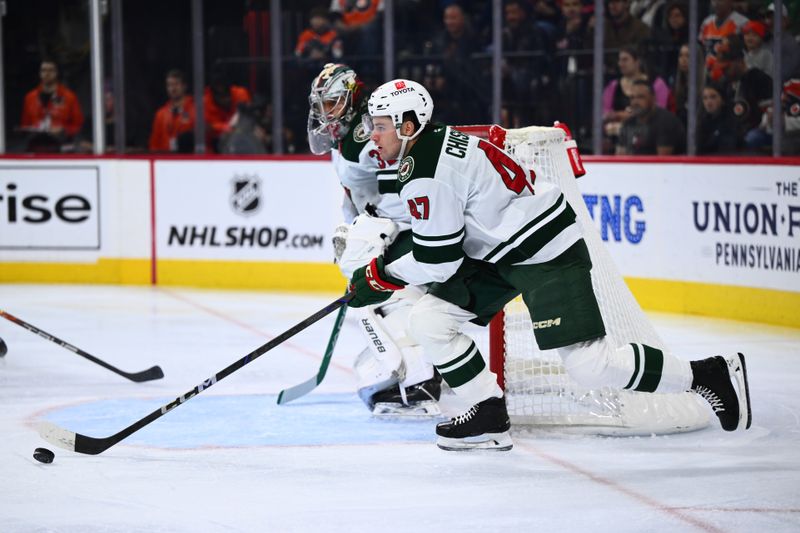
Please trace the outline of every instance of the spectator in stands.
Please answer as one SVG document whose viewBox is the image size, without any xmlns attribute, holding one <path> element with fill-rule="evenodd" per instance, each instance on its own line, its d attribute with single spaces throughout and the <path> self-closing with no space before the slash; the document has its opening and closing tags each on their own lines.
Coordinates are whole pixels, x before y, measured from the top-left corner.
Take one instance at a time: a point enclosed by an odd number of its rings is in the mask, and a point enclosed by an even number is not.
<svg viewBox="0 0 800 533">
<path fill-rule="evenodd" d="M 780 44 L 781 56 L 781 69 L 780 78 L 782 82 L 800 76 L 800 45 L 795 36 L 789 31 L 790 23 L 786 1 L 782 5 L 782 35 Z M 768 8 L 768 16 L 763 20 L 771 36 L 774 35 L 773 28 L 774 4 L 771 3 Z M 768 49 L 772 50 L 772 38 L 767 45 Z"/>
<path fill-rule="evenodd" d="M 632 0 L 630 7 L 630 12 L 632 16 L 640 20 L 653 30 L 664 27 L 664 16 L 666 0 Z"/>
<path fill-rule="evenodd" d="M 272 107 L 260 95 L 256 95 L 251 103 L 240 103 L 231 125 L 231 130 L 222 136 L 220 143 L 220 153 L 227 154 L 264 154 L 273 152 L 272 129 Z M 288 153 L 295 153 L 293 134 L 289 128 L 283 128 L 283 140 L 284 150 Z"/>
<path fill-rule="evenodd" d="M 315 8 L 310 12 L 309 27 L 302 32 L 298 38 L 295 49 L 295 57 L 326 62 L 340 59 L 343 54 L 343 47 L 342 40 L 332 26 L 328 11 L 322 8 Z"/>
<path fill-rule="evenodd" d="M 563 0 L 561 4 L 562 15 L 557 31 L 556 46 L 558 63 L 556 71 L 558 92 L 561 96 L 558 100 L 558 119 L 570 124 L 578 139 L 586 138 L 590 129 L 591 107 L 591 72 L 592 64 L 591 43 L 586 42 L 589 14 L 583 12 L 582 0 Z"/>
<path fill-rule="evenodd" d="M 722 87 L 712 82 L 704 87 L 702 93 L 702 109 L 699 113 L 697 127 L 697 155 L 712 154 L 730 154 L 736 151 L 739 143 L 736 134 L 736 120 L 729 106 L 725 101 Z"/>
<path fill-rule="evenodd" d="M 765 144 L 765 137 L 758 128 L 764 113 L 772 98 L 772 78 L 761 70 L 754 68 L 747 69 L 744 59 L 743 44 L 740 37 L 735 35 L 724 38 L 718 47 L 716 66 L 722 74 L 721 80 L 725 83 L 725 99 L 732 103 L 732 108 L 737 120 L 739 137 L 744 139 L 745 147 L 750 148 L 759 148 Z"/>
<path fill-rule="evenodd" d="M 560 50 L 581 50 L 592 44 L 586 41 L 586 36 L 589 25 L 589 18 L 588 14 L 583 12 L 583 2 L 580 0 L 562 0 L 561 5 L 561 18 L 558 25 L 556 48 Z"/>
<path fill-rule="evenodd" d="M 750 20 L 757 19 L 760 11 L 763 11 L 763 7 L 762 0 L 733 0 L 733 10 L 741 14 Z M 704 3 L 700 2 L 699 5 L 699 9 L 702 9 Z"/>
<path fill-rule="evenodd" d="M 275 149 L 273 141 L 273 130 L 274 116 L 272 104 L 267 102 L 263 106 L 259 123 L 265 133 L 264 143 L 266 148 L 267 153 L 274 153 Z M 295 135 L 291 128 L 284 126 L 282 129 L 283 152 L 291 154 L 296 153 Z"/>
<path fill-rule="evenodd" d="M 773 77 L 773 58 L 772 51 L 764 45 L 764 40 L 766 33 L 766 28 L 764 24 L 758 21 L 751 20 L 743 25 L 742 30 L 743 41 L 745 46 L 745 62 L 748 68 L 757 68 Z"/>
<path fill-rule="evenodd" d="M 380 18 L 378 14 L 382 12 L 384 7 L 382 0 L 331 0 L 330 11 L 335 18 L 335 29 L 344 40 L 344 47 L 349 50 L 357 50 L 363 53 L 374 48 L 376 43 L 380 42 Z"/>
<path fill-rule="evenodd" d="M 190 153 L 194 150 L 195 107 L 193 97 L 187 94 L 187 82 L 183 72 L 173 68 L 166 74 L 166 89 L 168 100 L 156 113 L 153 121 L 151 135 L 149 141 L 149 150 L 155 152 L 167 152 Z"/>
<path fill-rule="evenodd" d="M 800 149 L 800 79 L 791 79 L 782 85 L 781 102 L 782 113 L 781 122 L 783 129 L 783 154 L 796 154 Z M 750 131 L 746 140 L 749 148 L 770 148 L 773 141 L 773 106 L 769 101 L 758 127 Z"/>
<path fill-rule="evenodd" d="M 665 15 L 663 24 L 651 27 L 652 44 L 654 49 L 649 63 L 655 66 L 665 79 L 671 82 L 675 79 L 678 56 L 681 46 L 688 43 L 688 7 L 684 0 L 675 0 L 667 4 L 664 11 Z"/>
<path fill-rule="evenodd" d="M 218 151 L 220 138 L 223 134 L 232 131 L 232 121 L 240 103 L 250 103 L 251 98 L 248 90 L 243 87 L 227 83 L 219 71 L 212 74 L 209 86 L 205 89 L 203 102 L 207 133 L 207 149 L 211 154 Z"/>
<path fill-rule="evenodd" d="M 657 77 L 650 82 L 638 51 L 632 47 L 623 47 L 618 53 L 618 65 L 620 76 L 610 81 L 606 86 L 603 92 L 603 109 L 604 131 L 609 143 L 604 151 L 611 151 L 622 124 L 626 120 L 631 117 L 630 99 L 637 81 L 647 81 L 654 92 L 656 106 L 666 109 L 670 98 L 670 90 L 662 78 Z"/>
<path fill-rule="evenodd" d="M 261 126 L 261 113 L 263 108 L 259 104 L 247 103 L 240 103 L 230 125 L 230 130 L 222 135 L 219 142 L 218 151 L 223 154 L 266 154 L 267 131 Z"/>
<path fill-rule="evenodd" d="M 620 131 L 619 142 L 616 148 L 616 153 L 620 155 L 669 155 L 682 153 L 685 147 L 685 129 L 675 115 L 655 104 L 655 94 L 649 82 L 641 79 L 634 82 L 630 99 L 631 117 L 624 121 Z"/>
<path fill-rule="evenodd" d="M 475 123 L 485 119 L 483 109 L 487 107 L 485 79 L 477 70 L 472 55 L 480 51 L 479 41 L 474 33 L 468 16 L 460 4 L 451 4 L 444 9 L 442 21 L 445 28 L 424 45 L 424 54 L 431 57 L 432 61 L 426 65 L 424 80 L 426 87 L 430 88 L 432 98 L 442 104 L 437 109 L 437 115 L 446 123 Z"/>
<path fill-rule="evenodd" d="M 704 49 L 705 54 L 707 58 L 717 57 L 715 47 L 721 42 L 723 38 L 732 35 L 737 35 L 741 33 L 741 28 L 748 20 L 745 16 L 733 9 L 733 0 L 712 0 L 714 13 L 705 18 L 700 27 L 698 38 Z"/>
<path fill-rule="evenodd" d="M 783 153 L 787 155 L 796 155 L 800 154 L 800 77 L 787 80 L 783 85 L 781 97 L 784 114 L 783 120 L 784 124 L 783 147 Z M 767 112 L 765 116 L 766 125 L 764 126 L 767 132 L 771 134 L 772 130 L 771 127 L 772 119 L 771 112 Z"/>
<path fill-rule="evenodd" d="M 504 17 L 505 23 L 502 33 L 502 49 L 504 54 L 513 54 L 504 58 L 502 69 L 503 83 L 503 125 L 509 127 L 522 127 L 535 123 L 552 123 L 552 117 L 548 116 L 550 91 L 552 78 L 550 70 L 549 51 L 545 33 L 537 30 L 532 19 L 529 4 L 523 0 L 507 0 L 504 6 Z"/>
<path fill-rule="evenodd" d="M 551 42 L 557 34 L 557 29 L 560 23 L 562 14 L 559 4 L 556 0 L 529 0 L 532 5 L 532 17 L 535 22 L 535 26 L 546 33 L 546 39 Z"/>
<path fill-rule="evenodd" d="M 626 46 L 631 47 L 641 48 L 650 37 L 650 29 L 640 20 L 630 15 L 630 0 L 607 0 L 607 17 L 605 21 L 604 49 L 619 49 Z M 598 21 L 594 20 L 591 24 L 588 37 L 589 42 L 593 42 L 594 26 Z M 613 57 L 606 56 L 606 66 L 607 70 L 613 70 Z"/>
<path fill-rule="evenodd" d="M 583 12 L 583 5 L 581 0 L 562 0 L 561 9 L 562 16 L 556 34 L 556 49 L 560 51 L 569 50 L 579 51 L 591 48 L 592 43 L 587 42 L 587 36 L 589 16 Z M 562 58 L 559 67 L 559 73 L 562 77 L 567 74 L 574 74 L 577 70 L 591 67 L 591 53 L 584 56 L 575 54 Z"/>
<path fill-rule="evenodd" d="M 688 110 L 689 84 L 689 70 L 690 66 L 689 55 L 689 45 L 685 44 L 680 48 L 678 57 L 675 77 L 671 85 L 671 89 L 675 105 L 675 114 L 680 119 L 683 124 L 687 124 Z M 705 75 L 705 67 L 702 54 L 702 50 L 697 49 L 699 55 L 696 65 L 697 71 L 696 75 L 697 97 L 697 103 L 701 104 L 702 89 L 704 85 Z"/>
<path fill-rule="evenodd" d="M 20 125 L 23 130 L 32 134 L 28 141 L 27 151 L 60 151 L 62 144 L 74 138 L 80 131 L 84 120 L 76 94 L 58 81 L 58 67 L 54 61 L 45 58 L 40 65 L 40 84 L 35 88 L 27 93 L 24 99 L 23 108 Z"/>
</svg>

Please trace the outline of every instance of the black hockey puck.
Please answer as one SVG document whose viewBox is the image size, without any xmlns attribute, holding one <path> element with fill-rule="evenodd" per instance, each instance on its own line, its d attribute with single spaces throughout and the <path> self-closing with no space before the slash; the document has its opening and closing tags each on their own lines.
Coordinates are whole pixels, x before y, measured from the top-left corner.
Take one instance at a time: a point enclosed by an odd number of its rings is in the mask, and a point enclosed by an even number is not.
<svg viewBox="0 0 800 533">
<path fill-rule="evenodd" d="M 54 453 L 50 450 L 46 448 L 40 448 L 42 447 L 34 449 L 33 457 L 39 462 L 48 464 L 53 462 L 54 458 Z"/>
<path fill-rule="evenodd" d="M 4 357 L 7 353 L 7 346 L 5 342 L 4 342 L 2 338 L 0 338 L 0 357 Z"/>
</svg>

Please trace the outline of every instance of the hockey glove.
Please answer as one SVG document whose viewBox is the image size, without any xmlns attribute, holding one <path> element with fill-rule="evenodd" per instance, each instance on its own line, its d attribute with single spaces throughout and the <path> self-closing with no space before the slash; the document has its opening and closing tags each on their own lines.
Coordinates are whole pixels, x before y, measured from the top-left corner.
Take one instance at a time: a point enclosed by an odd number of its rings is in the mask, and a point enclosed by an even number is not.
<svg viewBox="0 0 800 533">
<path fill-rule="evenodd" d="M 388 299 L 394 291 L 403 289 L 406 284 L 402 281 L 386 274 L 384 268 L 384 260 L 382 256 L 375 257 L 366 265 L 355 270 L 350 283 L 350 288 L 355 294 L 347 306 L 357 308 L 380 303 Z"/>
<path fill-rule="evenodd" d="M 334 249 L 334 263 L 338 265 L 344 252 L 345 251 L 347 239 L 350 228 L 350 224 L 342 223 L 336 227 L 332 238 L 332 242 Z"/>
</svg>

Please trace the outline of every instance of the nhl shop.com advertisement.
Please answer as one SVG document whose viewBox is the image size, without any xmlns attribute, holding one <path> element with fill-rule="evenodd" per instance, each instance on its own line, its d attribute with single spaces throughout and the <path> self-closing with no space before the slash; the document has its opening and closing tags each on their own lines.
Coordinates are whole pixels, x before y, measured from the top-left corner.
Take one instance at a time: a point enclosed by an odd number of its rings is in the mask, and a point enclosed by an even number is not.
<svg viewBox="0 0 800 533">
<path fill-rule="evenodd" d="M 342 216 L 339 207 L 342 190 L 329 164 L 322 162 L 244 162 L 220 161 L 180 162 L 158 161 L 155 168 L 156 182 L 156 232 L 157 254 L 160 259 L 187 259 L 328 262 L 334 257 L 329 235 Z"/>
</svg>

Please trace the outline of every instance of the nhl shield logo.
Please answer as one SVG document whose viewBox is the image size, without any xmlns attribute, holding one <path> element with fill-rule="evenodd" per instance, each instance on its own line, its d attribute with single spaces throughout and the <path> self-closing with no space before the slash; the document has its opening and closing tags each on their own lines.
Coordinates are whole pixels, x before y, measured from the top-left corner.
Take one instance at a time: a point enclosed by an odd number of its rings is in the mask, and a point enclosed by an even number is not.
<svg viewBox="0 0 800 533">
<path fill-rule="evenodd" d="M 261 205 L 260 201 L 261 197 L 261 179 L 256 175 L 249 176 L 245 175 L 240 176 L 236 175 L 231 181 L 233 189 L 230 199 L 231 205 L 234 211 L 238 214 L 245 216 L 251 216 L 258 212 Z"/>
<path fill-rule="evenodd" d="M 400 164 L 398 172 L 398 180 L 401 182 L 405 182 L 411 175 L 413 171 L 414 167 L 414 160 L 412 156 L 408 156 L 403 158 Z"/>
</svg>

